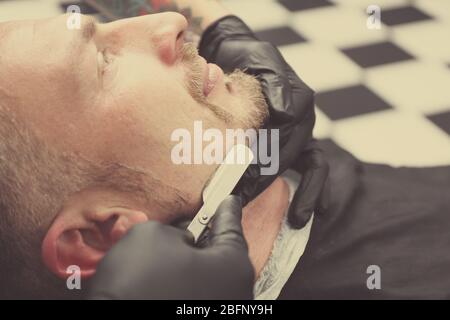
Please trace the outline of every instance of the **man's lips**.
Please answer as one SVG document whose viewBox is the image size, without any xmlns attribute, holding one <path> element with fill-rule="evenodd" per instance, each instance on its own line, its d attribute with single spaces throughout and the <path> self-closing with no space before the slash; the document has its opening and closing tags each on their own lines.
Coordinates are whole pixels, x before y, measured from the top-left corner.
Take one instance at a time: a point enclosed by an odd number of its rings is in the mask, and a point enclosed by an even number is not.
<svg viewBox="0 0 450 320">
<path fill-rule="evenodd" d="M 207 64 L 206 60 L 203 59 L 204 63 L 204 67 L 203 88 L 203 92 L 206 97 L 213 91 L 216 86 L 222 79 L 224 75 L 223 71 L 220 67 L 215 64 L 211 63 Z"/>
</svg>

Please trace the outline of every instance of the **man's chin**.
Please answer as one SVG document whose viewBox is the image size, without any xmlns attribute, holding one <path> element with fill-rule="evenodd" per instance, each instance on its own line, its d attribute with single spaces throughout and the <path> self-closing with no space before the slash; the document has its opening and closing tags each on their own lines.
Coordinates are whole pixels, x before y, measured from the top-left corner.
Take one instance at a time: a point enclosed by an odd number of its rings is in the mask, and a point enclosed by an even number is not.
<svg viewBox="0 0 450 320">
<path fill-rule="evenodd" d="M 237 110 L 236 120 L 240 122 L 243 129 L 250 129 L 248 128 L 258 129 L 262 127 L 269 115 L 268 106 L 262 92 L 260 82 L 253 76 L 246 74 L 240 70 L 236 70 L 227 76 L 227 78 L 232 84 L 233 88 L 241 101 L 239 110 Z"/>
</svg>

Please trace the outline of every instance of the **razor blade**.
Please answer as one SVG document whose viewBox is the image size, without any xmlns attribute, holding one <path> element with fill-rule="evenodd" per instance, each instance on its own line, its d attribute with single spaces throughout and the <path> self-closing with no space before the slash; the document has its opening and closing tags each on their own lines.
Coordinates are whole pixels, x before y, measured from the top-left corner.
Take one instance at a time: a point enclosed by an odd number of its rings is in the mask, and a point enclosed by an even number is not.
<svg viewBox="0 0 450 320">
<path fill-rule="evenodd" d="M 202 194 L 203 200 L 203 205 L 187 228 L 193 235 L 196 243 L 206 229 L 211 220 L 215 214 L 217 209 L 224 199 L 229 196 L 253 160 L 254 156 L 251 150 L 246 146 L 242 144 L 239 144 L 234 146 L 227 154 L 224 160 L 212 176 Z"/>
</svg>

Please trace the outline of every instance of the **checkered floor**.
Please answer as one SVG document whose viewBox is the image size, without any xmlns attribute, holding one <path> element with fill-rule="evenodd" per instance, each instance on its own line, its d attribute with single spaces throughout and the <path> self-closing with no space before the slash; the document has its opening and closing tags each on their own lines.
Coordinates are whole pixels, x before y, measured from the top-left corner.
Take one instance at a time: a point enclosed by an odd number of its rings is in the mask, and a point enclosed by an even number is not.
<svg viewBox="0 0 450 320">
<path fill-rule="evenodd" d="M 362 160 L 370 162 L 379 162 L 399 166 L 429 166 L 450 164 L 450 0 L 242 0 L 221 0 L 224 4 L 248 23 L 261 38 L 272 42 L 278 46 L 286 59 L 296 71 L 316 92 L 318 115 L 315 136 L 319 138 L 330 138 Z M 60 12 L 62 7 L 58 0 L 34 0 L 30 1 L 3 1 L 0 5 L 0 20 L 16 18 L 12 13 L 18 5 L 25 8 L 20 17 L 44 16 Z M 382 29 L 368 30 L 366 8 L 372 4 L 381 6 Z M 83 12 L 96 14 L 91 8 L 84 6 Z M 31 10 L 27 4 L 34 6 L 36 10 Z"/>
<path fill-rule="evenodd" d="M 315 90 L 318 115 L 315 135 L 320 138 L 330 138 L 364 161 L 386 163 L 397 166 L 429 166 L 450 164 L 450 0 L 420 0 L 416 1 L 392 0 L 223 0 L 225 4 L 255 29 L 261 38 L 271 41 L 278 46 L 286 59 L 301 77 Z M 382 26 L 380 30 L 368 30 L 366 9 L 371 3 L 381 7 Z"/>
</svg>

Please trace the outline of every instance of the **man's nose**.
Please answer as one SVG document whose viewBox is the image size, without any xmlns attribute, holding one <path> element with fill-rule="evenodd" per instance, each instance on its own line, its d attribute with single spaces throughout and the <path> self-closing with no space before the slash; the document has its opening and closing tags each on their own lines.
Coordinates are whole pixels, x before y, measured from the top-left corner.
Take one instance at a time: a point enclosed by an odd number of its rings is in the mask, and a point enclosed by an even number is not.
<svg viewBox="0 0 450 320">
<path fill-rule="evenodd" d="M 188 26 L 186 18 L 180 14 L 171 12 L 162 14 L 161 13 L 160 22 L 156 27 L 152 36 L 151 40 L 156 51 L 159 57 L 163 63 L 170 65 L 177 61 L 182 47 L 184 43 L 184 33 Z"/>
<path fill-rule="evenodd" d="M 163 63 L 170 65 L 176 62 L 181 49 L 184 43 L 184 31 L 188 28 L 188 23 L 186 19 L 183 15 L 173 12 L 162 13 L 121 20 L 104 25 L 103 41 L 107 42 L 114 43 L 114 46 L 121 47 L 124 49 L 128 48 L 146 52 L 156 54 Z"/>
</svg>

